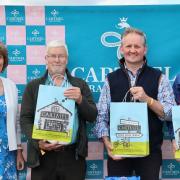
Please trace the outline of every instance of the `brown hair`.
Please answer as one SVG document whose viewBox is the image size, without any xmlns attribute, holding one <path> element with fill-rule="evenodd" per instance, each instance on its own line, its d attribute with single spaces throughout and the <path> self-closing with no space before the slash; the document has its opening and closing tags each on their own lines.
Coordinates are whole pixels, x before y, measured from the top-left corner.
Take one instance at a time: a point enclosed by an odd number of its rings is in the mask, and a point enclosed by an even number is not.
<svg viewBox="0 0 180 180">
<path fill-rule="evenodd" d="M 139 35 L 143 37 L 144 39 L 144 46 L 146 46 L 147 41 L 145 33 L 138 29 L 130 27 L 131 28 L 126 28 L 122 35 L 121 36 L 121 40 L 126 36 L 129 34 L 134 33 Z"/>
<path fill-rule="evenodd" d="M 8 53 L 7 49 L 4 44 L 0 42 L 0 56 L 2 56 L 4 60 L 3 64 L 2 73 L 4 71 L 8 64 Z"/>
</svg>

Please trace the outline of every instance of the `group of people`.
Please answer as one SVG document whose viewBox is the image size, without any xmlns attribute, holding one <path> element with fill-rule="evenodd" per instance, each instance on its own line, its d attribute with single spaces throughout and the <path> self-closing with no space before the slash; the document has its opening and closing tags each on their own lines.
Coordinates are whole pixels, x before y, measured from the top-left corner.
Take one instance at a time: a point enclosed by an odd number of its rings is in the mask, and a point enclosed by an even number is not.
<svg viewBox="0 0 180 180">
<path fill-rule="evenodd" d="M 174 84 L 173 89 L 165 75 L 160 71 L 149 66 L 146 57 L 147 50 L 146 37 L 144 33 L 137 29 L 133 28 L 127 28 L 122 36 L 120 50 L 123 58 L 119 60 L 120 68 L 113 72 L 108 74 L 101 92 L 97 108 L 90 90 L 86 82 L 79 78 L 71 76 L 67 68 L 68 60 L 68 49 L 66 43 L 56 40 L 52 41 L 48 43 L 46 51 L 45 60 L 47 69 L 43 77 L 33 80 L 27 84 L 23 96 L 21 107 L 20 118 L 18 111 L 18 98 L 16 86 L 12 81 L 6 78 L 0 78 L 0 115 L 1 121 L 0 125 L 1 129 L 0 134 L 0 179 L 17 179 L 17 170 L 22 170 L 24 167 L 24 161 L 21 143 L 21 131 L 27 136 L 27 166 L 31 168 L 31 180 L 84 180 L 86 173 L 86 163 L 85 159 L 88 151 L 88 140 L 86 134 L 86 122 L 96 122 L 94 132 L 98 138 L 104 143 L 108 153 L 108 162 L 107 166 L 108 172 L 108 176 L 131 176 L 133 175 L 140 176 L 142 180 L 158 180 L 162 157 L 161 147 L 163 139 L 162 127 L 166 122 L 170 133 L 173 137 L 172 116 L 171 112 L 172 106 L 176 105 L 174 94 L 175 93 L 177 103 L 180 103 L 180 74 Z M 110 102 L 122 102 L 127 91 L 131 91 L 127 96 L 126 101 L 146 102 L 148 107 L 149 140 L 150 154 L 145 157 L 127 158 L 129 157 L 115 157 L 112 153 L 113 147 L 110 141 Z M 67 145 L 60 144 L 57 142 L 50 142 L 45 139 L 38 140 L 32 138 L 32 134 L 36 109 L 39 86 L 44 85 L 54 86 L 55 77 L 58 86 L 67 88 L 64 92 L 64 96 L 75 101 L 75 123 L 73 131 L 73 140 Z M 2 73 L 8 64 L 8 55 L 6 47 L 0 43 L 0 70 Z M 172 136 L 172 141 L 174 152 L 176 149 L 176 144 Z"/>
</svg>

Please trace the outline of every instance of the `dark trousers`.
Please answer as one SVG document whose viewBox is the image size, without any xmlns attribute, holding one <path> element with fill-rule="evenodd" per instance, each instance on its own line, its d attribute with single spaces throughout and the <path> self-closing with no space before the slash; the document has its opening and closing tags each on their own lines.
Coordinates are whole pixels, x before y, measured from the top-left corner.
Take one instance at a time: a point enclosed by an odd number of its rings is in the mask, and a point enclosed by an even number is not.
<svg viewBox="0 0 180 180">
<path fill-rule="evenodd" d="M 131 158 L 124 158 L 126 159 L 116 161 L 111 159 L 112 158 L 108 158 L 108 176 L 131 176 L 135 174 L 136 176 L 140 176 L 140 179 L 143 180 L 159 180 L 159 174 L 160 168 L 162 161 L 162 156 L 161 152 L 156 152 L 158 153 L 152 153 L 148 156 L 147 157 Z"/>
<path fill-rule="evenodd" d="M 40 162 L 40 166 L 36 167 L 37 168 L 32 168 L 31 179 L 34 180 L 50 180 L 48 179 L 55 180 L 83 180 L 85 179 L 86 169 L 86 162 L 84 158 L 80 157 L 79 156 L 77 161 L 75 158 L 75 149 L 67 149 L 69 150 L 56 151 L 58 152 L 53 151 L 47 152 L 41 157 Z"/>
</svg>

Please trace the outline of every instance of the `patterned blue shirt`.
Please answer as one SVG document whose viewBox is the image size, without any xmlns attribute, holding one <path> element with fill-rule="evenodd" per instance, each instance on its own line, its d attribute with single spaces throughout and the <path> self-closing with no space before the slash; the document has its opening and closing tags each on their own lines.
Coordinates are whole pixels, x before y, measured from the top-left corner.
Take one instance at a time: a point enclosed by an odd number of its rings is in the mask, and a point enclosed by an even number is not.
<svg viewBox="0 0 180 180">
<path fill-rule="evenodd" d="M 109 84 L 107 79 L 106 79 L 103 87 L 101 93 L 97 107 L 98 109 L 98 114 L 96 124 L 94 130 L 95 133 L 98 138 L 102 138 L 104 136 L 109 136 L 109 120 L 110 106 L 111 98 L 110 93 L 110 89 Z M 159 118 L 163 121 L 170 121 L 172 120 L 172 116 L 171 111 L 172 106 L 176 104 L 175 101 L 173 91 L 170 83 L 166 76 L 162 74 L 158 89 L 158 95 L 157 99 L 162 105 L 164 110 L 164 114 L 165 114 L 164 118 Z M 133 86 L 137 77 L 140 72 L 141 69 L 138 70 L 136 74 L 137 75 L 133 75 L 131 71 L 127 69 L 131 82 L 131 86 Z M 173 134 L 173 130 L 172 126 L 168 126 L 169 132 L 172 137 Z"/>
</svg>

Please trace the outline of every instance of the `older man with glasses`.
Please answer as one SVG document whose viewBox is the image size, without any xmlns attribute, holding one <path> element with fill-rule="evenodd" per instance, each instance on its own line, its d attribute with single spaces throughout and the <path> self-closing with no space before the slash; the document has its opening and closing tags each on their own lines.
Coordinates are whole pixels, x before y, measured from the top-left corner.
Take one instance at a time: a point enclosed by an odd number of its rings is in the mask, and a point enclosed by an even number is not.
<svg viewBox="0 0 180 180">
<path fill-rule="evenodd" d="M 86 126 L 86 122 L 92 122 L 96 120 L 97 112 L 96 106 L 93 100 L 92 95 L 88 86 L 84 80 L 72 76 L 67 69 L 68 57 L 68 50 L 66 44 L 57 40 L 55 40 L 50 42 L 47 46 L 47 53 L 45 57 L 47 68 L 47 70 L 44 76 L 40 78 L 34 80 L 27 84 L 23 97 L 21 109 L 21 122 L 22 130 L 28 139 L 28 146 L 27 165 L 32 168 L 32 174 L 31 179 L 34 180 L 79 180 L 84 180 L 86 172 L 86 165 L 85 158 L 87 155 L 87 147 Z M 34 121 L 35 111 L 37 100 L 39 85 L 42 84 L 50 85 L 54 85 L 54 81 L 56 81 L 56 85 L 63 87 L 67 87 L 64 93 L 64 96 L 75 101 L 75 125 L 74 125 L 72 142 L 68 145 L 64 145 L 57 143 L 52 143 L 45 140 L 38 140 L 32 139 L 32 133 Z"/>
</svg>

